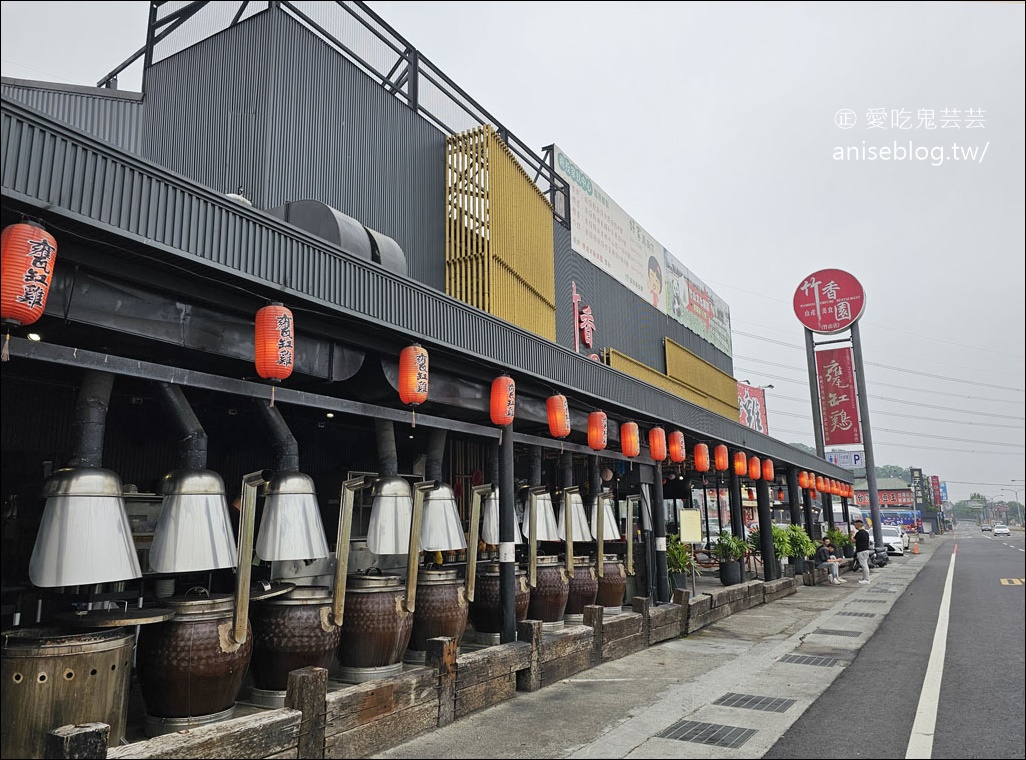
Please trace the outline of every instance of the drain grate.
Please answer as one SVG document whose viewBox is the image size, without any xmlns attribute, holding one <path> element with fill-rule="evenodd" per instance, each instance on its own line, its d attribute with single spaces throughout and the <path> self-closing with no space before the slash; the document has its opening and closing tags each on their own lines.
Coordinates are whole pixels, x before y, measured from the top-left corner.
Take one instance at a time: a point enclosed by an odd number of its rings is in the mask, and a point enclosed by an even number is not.
<svg viewBox="0 0 1026 760">
<path fill-rule="evenodd" d="M 869 618 L 875 617 L 877 613 L 865 612 L 855 612 L 844 611 L 836 613 L 840 616 L 847 616 Z M 874 601 L 883 601 L 881 600 L 871 600 Z"/>
<path fill-rule="evenodd" d="M 796 700 L 735 693 L 728 693 L 712 702 L 717 705 L 770 712 L 782 713 L 795 704 Z"/>
<path fill-rule="evenodd" d="M 897 592 L 897 590 L 892 588 L 883 588 L 877 587 L 873 588 L 867 590 L 871 593 L 885 593 L 892 594 Z"/>
<path fill-rule="evenodd" d="M 736 748 L 740 747 L 757 732 L 753 729 L 732 726 L 685 720 L 681 720 L 655 735 L 658 737 L 728 748 Z"/>
<path fill-rule="evenodd" d="M 855 602 L 866 604 L 881 604 L 886 603 L 885 600 L 873 599 L 856 599 Z"/>
<path fill-rule="evenodd" d="M 780 658 L 779 662 L 825 667 L 829 667 L 833 666 L 839 662 L 839 658 L 789 654 Z"/>
<path fill-rule="evenodd" d="M 857 637 L 861 635 L 861 632 L 857 631 L 833 629 L 818 628 L 813 632 L 817 634 L 837 636 Z"/>
</svg>

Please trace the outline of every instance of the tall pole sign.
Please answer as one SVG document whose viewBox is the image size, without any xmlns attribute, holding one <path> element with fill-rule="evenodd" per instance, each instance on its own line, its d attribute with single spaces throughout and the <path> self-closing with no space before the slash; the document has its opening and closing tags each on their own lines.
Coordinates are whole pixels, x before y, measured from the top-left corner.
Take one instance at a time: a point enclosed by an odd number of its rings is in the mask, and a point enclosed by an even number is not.
<svg viewBox="0 0 1026 760">
<path fill-rule="evenodd" d="M 870 506 L 875 540 L 878 546 L 882 543 L 875 467 L 858 324 L 866 303 L 865 292 L 857 279 L 849 273 L 839 269 L 822 269 L 804 278 L 794 293 L 793 306 L 796 316 L 805 328 L 807 358 L 810 381 L 816 390 L 812 405 L 818 456 L 825 458 L 825 437 L 838 442 L 839 424 L 843 423 L 843 432 L 848 433 L 861 423 L 862 442 L 864 446 Z M 854 367 L 847 366 L 847 362 L 828 361 L 825 355 L 818 366 L 814 333 L 830 335 L 850 330 L 851 349 Z M 857 392 L 858 420 L 846 420 L 844 416 L 856 413 L 852 400 L 837 390 L 853 368 Z M 825 494 L 823 506 L 832 525 L 832 497 Z M 829 435 L 824 434 L 829 424 Z M 837 356 L 848 355 L 842 351 Z"/>
</svg>

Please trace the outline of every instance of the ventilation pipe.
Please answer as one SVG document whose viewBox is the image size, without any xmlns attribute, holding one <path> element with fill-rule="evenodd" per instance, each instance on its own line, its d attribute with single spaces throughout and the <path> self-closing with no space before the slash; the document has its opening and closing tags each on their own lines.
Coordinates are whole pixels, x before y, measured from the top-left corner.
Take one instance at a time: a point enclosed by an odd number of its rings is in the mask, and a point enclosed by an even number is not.
<svg viewBox="0 0 1026 760">
<path fill-rule="evenodd" d="M 375 434 L 378 458 L 379 476 L 372 489 L 372 506 L 368 526 L 367 542 L 370 553 L 383 555 L 408 553 L 410 540 L 413 505 L 413 494 L 409 483 L 398 475 L 398 461 L 393 422 L 375 418 Z"/>
<path fill-rule="evenodd" d="M 178 468 L 164 476 L 161 488 L 162 506 L 155 530 L 149 557 L 152 570 L 161 573 L 183 573 L 235 567 L 238 562 L 237 544 L 232 530 L 223 480 L 220 475 L 207 469 L 207 436 L 180 386 L 163 382 L 157 384 L 166 405 L 179 428 L 181 437 L 178 454 Z"/>
<path fill-rule="evenodd" d="M 43 492 L 46 502 L 29 564 L 29 578 L 34 585 L 41 587 L 57 587 L 85 585 L 139 578 L 142 574 L 129 522 L 125 511 L 121 480 L 115 472 L 101 468 L 106 419 L 113 383 L 113 374 L 92 370 L 86 372 L 78 396 L 72 428 L 72 454 L 68 466 L 53 473 L 44 486 Z"/>
<path fill-rule="evenodd" d="M 466 549 L 466 537 L 464 533 L 454 493 L 450 485 L 442 482 L 442 466 L 447 436 L 447 430 L 435 428 L 431 431 L 425 468 L 426 480 L 438 483 L 437 487 L 427 492 L 424 501 L 424 512 L 420 535 L 422 551 L 438 553 L 434 559 L 436 564 L 442 564 L 443 559 L 439 557 L 440 552 Z"/>
</svg>

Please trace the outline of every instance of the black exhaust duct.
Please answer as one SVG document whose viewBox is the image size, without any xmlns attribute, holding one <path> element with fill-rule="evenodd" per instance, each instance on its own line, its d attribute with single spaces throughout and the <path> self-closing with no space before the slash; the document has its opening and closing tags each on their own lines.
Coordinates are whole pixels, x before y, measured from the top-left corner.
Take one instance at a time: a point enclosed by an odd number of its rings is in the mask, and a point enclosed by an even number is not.
<svg viewBox="0 0 1026 760">
<path fill-rule="evenodd" d="M 88 370 L 85 374 L 77 399 L 72 429 L 72 451 L 69 463 L 69 467 L 96 468 L 102 467 L 105 425 L 114 378 L 112 374 L 95 370 Z"/>
<path fill-rule="evenodd" d="M 447 434 L 447 430 L 436 428 L 431 431 L 428 449 L 426 465 L 425 471 L 427 480 L 433 480 L 438 482 L 442 482 L 442 467 Z"/>
<path fill-rule="evenodd" d="M 207 435 L 186 398 L 180 386 L 164 382 L 157 383 L 163 398 L 174 419 L 178 423 L 180 432 L 183 437 L 179 444 L 178 463 L 180 468 L 188 470 L 206 470 L 208 451 L 208 440 Z"/>
<path fill-rule="evenodd" d="M 276 472 L 299 472 L 298 443 L 288 427 L 277 407 L 270 406 L 268 402 L 258 398 L 256 403 L 265 422 L 271 431 L 273 439 L 272 445 L 276 456 Z"/>
<path fill-rule="evenodd" d="M 398 457 L 395 439 L 393 422 L 376 418 L 375 425 L 376 442 L 379 467 L 379 473 L 382 478 L 392 478 L 398 476 Z"/>
</svg>

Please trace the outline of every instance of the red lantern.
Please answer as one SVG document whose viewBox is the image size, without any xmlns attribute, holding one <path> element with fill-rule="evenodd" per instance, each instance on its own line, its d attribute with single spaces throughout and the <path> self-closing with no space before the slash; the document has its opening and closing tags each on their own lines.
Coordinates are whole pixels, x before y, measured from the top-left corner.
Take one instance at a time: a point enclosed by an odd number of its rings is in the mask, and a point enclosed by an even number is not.
<svg viewBox="0 0 1026 760">
<path fill-rule="evenodd" d="M 762 478 L 767 481 L 773 481 L 775 476 L 774 473 L 774 465 L 771 459 L 768 458 L 762 461 Z"/>
<path fill-rule="evenodd" d="M 255 323 L 255 363 L 257 372 L 260 377 L 275 382 L 288 378 L 292 372 L 294 364 L 294 323 L 291 311 L 280 303 L 274 303 L 260 309 L 257 313 Z"/>
<path fill-rule="evenodd" d="M 24 326 L 36 322 L 44 313 L 49 290 L 52 283 L 57 247 L 55 239 L 42 228 L 34 224 L 22 222 L 6 226 L 0 234 L 0 246 L 2 253 L 0 272 L 0 319 L 3 323 Z M 6 362 L 9 357 L 9 329 L 5 327 L 5 336 L 0 358 Z"/>
<path fill-rule="evenodd" d="M 824 478 L 820 475 L 815 475 L 815 486 L 816 490 L 821 492 L 825 492 L 826 488 L 826 483 Z"/>
<path fill-rule="evenodd" d="M 666 435 L 664 429 L 660 427 L 656 427 L 649 430 L 648 437 L 650 452 L 652 458 L 655 462 L 662 463 L 667 457 L 667 448 Z"/>
<path fill-rule="evenodd" d="M 0 247 L 2 251 L 2 280 L 0 314 L 3 322 L 22 326 L 34 323 L 42 316 L 52 281 L 57 250 L 56 240 L 42 228 L 34 224 L 24 222 L 8 225 L 0 234 Z"/>
<path fill-rule="evenodd" d="M 621 449 L 624 455 L 628 457 L 636 457 L 640 452 L 639 430 L 636 422 L 626 422 L 621 425 L 620 430 Z"/>
<path fill-rule="evenodd" d="M 695 444 L 693 449 L 694 457 L 694 467 L 697 472 L 708 472 L 710 468 L 710 458 L 708 445 L 704 443 Z"/>
<path fill-rule="evenodd" d="M 590 448 L 596 451 L 604 450 L 607 446 L 608 440 L 608 422 L 606 414 L 601 411 L 594 411 L 589 414 L 588 421 L 588 444 Z"/>
<path fill-rule="evenodd" d="M 762 473 L 761 468 L 761 463 L 759 457 L 752 455 L 754 456 L 749 457 L 748 464 L 748 475 L 749 479 L 754 480 L 760 479 Z"/>
<path fill-rule="evenodd" d="M 504 374 L 492 380 L 490 399 L 490 419 L 493 424 L 501 427 L 510 425 L 514 421 L 515 407 L 515 381 L 509 376 Z"/>
<path fill-rule="evenodd" d="M 813 500 L 817 499 L 819 495 L 816 489 L 812 488 L 811 490 L 810 488 L 810 496 Z"/>
<path fill-rule="evenodd" d="M 739 451 L 734 453 L 734 474 L 742 477 L 746 475 L 748 471 L 747 457 L 746 453 L 742 451 Z"/>
<path fill-rule="evenodd" d="M 803 489 L 808 488 L 809 484 L 809 475 L 807 471 L 800 471 L 798 474 L 798 481 L 799 487 Z"/>
<path fill-rule="evenodd" d="M 781 502 L 783 501 L 785 496 L 784 490 L 781 486 L 781 488 L 778 488 L 777 495 L 777 500 Z"/>
<path fill-rule="evenodd" d="M 399 363 L 399 394 L 401 403 L 414 407 L 425 402 L 428 398 L 429 386 L 429 360 L 427 350 L 418 344 L 412 344 L 401 351 Z"/>
<path fill-rule="evenodd" d="M 570 434 L 570 427 L 568 403 L 566 397 L 561 394 L 554 394 L 548 398 L 546 403 L 549 429 L 552 436 L 556 438 L 563 438 Z"/>
<path fill-rule="evenodd" d="M 721 472 L 727 470 L 729 465 L 729 454 L 727 446 L 723 444 L 720 444 L 714 447 L 714 464 L 715 470 Z"/>
<path fill-rule="evenodd" d="M 747 491 L 747 496 L 748 500 L 755 500 L 755 496 L 754 489 L 748 486 Z"/>
<path fill-rule="evenodd" d="M 683 432 L 676 430 L 670 433 L 668 437 L 668 452 L 671 462 L 678 463 L 685 461 L 686 457 L 686 446 Z"/>
</svg>

